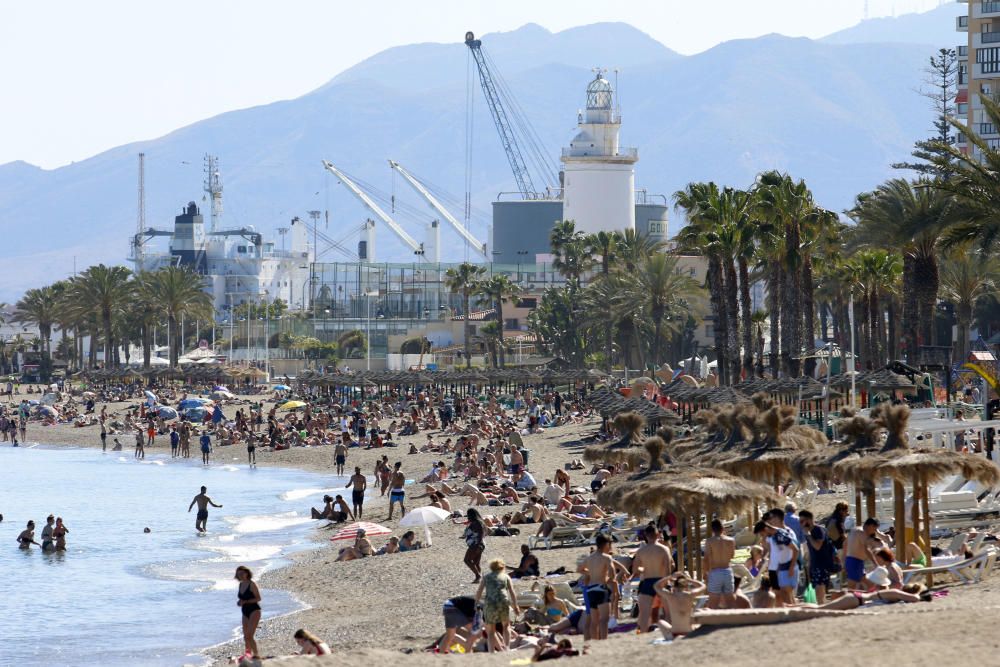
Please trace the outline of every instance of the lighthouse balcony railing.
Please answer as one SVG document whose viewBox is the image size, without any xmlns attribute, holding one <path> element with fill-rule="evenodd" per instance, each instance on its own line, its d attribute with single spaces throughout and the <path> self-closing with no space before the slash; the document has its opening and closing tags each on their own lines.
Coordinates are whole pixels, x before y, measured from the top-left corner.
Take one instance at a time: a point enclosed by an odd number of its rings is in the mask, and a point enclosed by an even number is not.
<svg viewBox="0 0 1000 667">
<path fill-rule="evenodd" d="M 614 155 L 605 155 L 601 153 L 599 148 L 595 146 L 593 149 L 596 152 L 592 155 L 588 153 L 587 149 L 563 147 L 561 153 L 563 157 L 620 157 L 638 159 L 638 148 L 634 147 L 619 147 L 617 151 Z"/>
</svg>

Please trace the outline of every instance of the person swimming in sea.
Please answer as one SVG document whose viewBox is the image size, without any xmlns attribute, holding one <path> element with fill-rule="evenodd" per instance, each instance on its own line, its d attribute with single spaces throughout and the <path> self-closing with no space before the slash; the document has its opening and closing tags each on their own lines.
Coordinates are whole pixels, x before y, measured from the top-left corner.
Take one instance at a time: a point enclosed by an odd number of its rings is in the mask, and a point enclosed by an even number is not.
<svg viewBox="0 0 1000 667">
<path fill-rule="evenodd" d="M 51 513 L 46 520 L 46 525 L 43 527 L 41 536 L 42 542 L 41 546 L 43 551 L 48 552 L 56 551 L 53 536 L 55 517 Z"/>
<path fill-rule="evenodd" d="M 16 539 L 21 549 L 29 549 L 31 545 L 42 546 L 34 540 L 35 521 L 29 520 L 27 523 L 26 529 L 21 532 Z"/>
<path fill-rule="evenodd" d="M 65 525 L 64 525 L 62 517 L 57 517 L 56 520 L 55 526 L 52 533 L 55 540 L 55 551 L 66 551 L 66 545 L 65 536 L 69 532 Z"/>
</svg>

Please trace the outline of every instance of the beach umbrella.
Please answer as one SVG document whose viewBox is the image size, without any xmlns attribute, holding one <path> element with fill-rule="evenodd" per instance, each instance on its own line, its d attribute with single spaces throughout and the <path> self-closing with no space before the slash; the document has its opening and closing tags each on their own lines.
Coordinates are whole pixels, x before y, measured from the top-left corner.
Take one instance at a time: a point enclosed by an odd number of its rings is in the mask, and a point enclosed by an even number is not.
<svg viewBox="0 0 1000 667">
<path fill-rule="evenodd" d="M 292 410 L 305 407 L 306 403 L 302 401 L 288 401 L 281 405 L 279 409 L 288 410 Z"/>
<path fill-rule="evenodd" d="M 363 530 L 368 537 L 391 534 L 391 530 L 384 526 L 369 522 L 355 522 L 344 527 L 337 531 L 330 539 L 331 541 L 352 540 L 356 539 L 359 530 Z"/>
<path fill-rule="evenodd" d="M 236 397 L 228 391 L 224 390 L 216 390 L 212 392 L 212 398 L 216 400 L 233 399 Z"/>
<path fill-rule="evenodd" d="M 199 405 L 200 406 L 187 408 L 182 410 L 183 416 L 190 421 L 202 421 L 207 413 L 207 409 L 203 406 Z"/>
<path fill-rule="evenodd" d="M 227 387 L 223 385 L 216 385 L 213 387 L 213 391 L 218 391 L 227 392 L 228 394 L 229 391 Z"/>
<path fill-rule="evenodd" d="M 208 401 L 204 399 L 200 398 L 188 398 L 179 402 L 178 408 L 182 410 L 193 408 L 200 408 L 204 406 Z"/>
<path fill-rule="evenodd" d="M 446 520 L 452 516 L 450 512 L 441 508 L 430 506 L 421 506 L 412 510 L 399 521 L 399 525 L 405 527 L 423 527 L 427 546 L 431 546 L 432 540 L 429 526 Z"/>
<path fill-rule="evenodd" d="M 147 399 L 154 402 L 158 400 L 157 397 L 152 391 L 148 390 L 144 390 L 144 394 Z"/>
<path fill-rule="evenodd" d="M 276 391 L 286 391 L 290 390 L 290 387 L 286 385 L 282 384 L 277 384 L 279 385 L 274 385 L 273 389 Z"/>
<path fill-rule="evenodd" d="M 56 418 L 60 417 L 58 411 L 54 407 L 43 405 L 37 408 L 37 414 Z"/>
<path fill-rule="evenodd" d="M 625 511 L 634 516 L 641 516 L 650 510 L 656 514 L 670 509 L 678 518 L 678 560 L 683 561 L 686 550 L 689 571 L 702 571 L 701 540 L 701 516 L 737 514 L 756 507 L 758 502 L 777 502 L 773 491 L 765 485 L 747 480 L 717 469 L 674 462 L 666 451 L 669 431 L 663 430 L 665 438 L 657 436 L 647 439 L 643 446 L 646 456 L 647 469 L 635 474 L 613 476 L 597 495 L 600 504 Z"/>
<path fill-rule="evenodd" d="M 622 435 L 621 439 L 611 445 L 587 447 L 584 452 L 585 461 L 597 463 L 606 462 L 615 464 L 620 463 L 633 462 L 636 456 L 642 455 L 639 446 L 641 442 L 641 432 L 646 423 L 645 417 L 636 412 L 622 412 L 615 417 L 613 425 Z"/>
<path fill-rule="evenodd" d="M 173 408 L 168 406 L 159 406 L 157 409 L 157 414 L 162 418 L 166 420 L 176 419 L 178 415 L 177 411 Z"/>
</svg>

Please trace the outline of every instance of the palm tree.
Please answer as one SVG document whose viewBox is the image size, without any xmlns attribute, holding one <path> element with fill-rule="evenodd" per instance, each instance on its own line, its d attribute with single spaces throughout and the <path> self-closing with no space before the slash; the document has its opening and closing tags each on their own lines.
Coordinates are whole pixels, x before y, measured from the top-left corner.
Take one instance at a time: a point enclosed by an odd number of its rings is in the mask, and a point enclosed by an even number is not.
<svg viewBox="0 0 1000 667">
<path fill-rule="evenodd" d="M 651 362 L 658 366 L 663 360 L 660 352 L 664 335 L 670 327 L 677 328 L 670 323 L 681 321 L 679 303 L 684 302 L 695 304 L 699 301 L 699 288 L 693 279 L 677 270 L 677 257 L 662 253 L 649 256 L 634 277 L 634 281 L 630 285 L 629 298 L 639 303 L 652 322 L 653 327 L 651 345 Z"/>
<path fill-rule="evenodd" d="M 170 339 L 169 361 L 172 368 L 176 368 L 181 347 L 179 331 L 179 322 L 182 317 L 193 319 L 212 319 L 213 309 L 211 298 L 204 290 L 204 277 L 185 267 L 169 266 L 148 274 L 150 296 L 154 302 L 166 316 Z"/>
<path fill-rule="evenodd" d="M 901 252 L 903 256 L 903 342 L 908 358 L 913 359 L 920 345 L 933 344 L 933 328 L 939 284 L 938 245 L 947 228 L 960 218 L 961 213 L 954 203 L 952 196 L 937 184 L 926 180 L 911 182 L 905 179 L 893 179 L 878 187 L 874 192 L 859 195 L 853 208 L 846 213 L 857 222 L 848 247 L 876 247 Z"/>
<path fill-rule="evenodd" d="M 600 256 L 601 276 L 608 276 L 611 269 L 611 263 L 615 259 L 621 234 L 620 232 L 602 230 L 587 237 L 586 242 L 594 254 Z"/>
<path fill-rule="evenodd" d="M 113 321 L 122 313 L 132 294 L 133 285 L 130 279 L 132 273 L 123 266 L 107 266 L 101 264 L 87 268 L 82 274 L 71 279 L 70 292 L 73 299 L 83 307 L 98 313 L 104 336 L 104 360 L 107 367 L 113 363 L 113 352 L 116 343 L 113 331 Z"/>
<path fill-rule="evenodd" d="M 621 269 L 628 273 L 635 271 L 645 258 L 653 254 L 664 250 L 664 243 L 653 239 L 647 235 L 641 235 L 634 229 L 627 229 L 620 233 L 615 242 L 614 255 Z"/>
<path fill-rule="evenodd" d="M 496 274 L 491 277 L 478 283 L 478 293 L 486 303 L 493 306 L 499 329 L 498 354 L 498 361 L 500 369 L 505 367 L 505 352 L 503 342 L 504 321 L 503 310 L 503 304 L 507 301 L 516 297 L 521 292 L 520 287 L 516 284 L 506 275 Z"/>
<path fill-rule="evenodd" d="M 978 250 L 969 248 L 959 248 L 945 255 L 941 267 L 941 298 L 954 306 L 957 323 L 957 338 L 954 358 L 959 361 L 967 359 L 971 325 L 975 306 L 981 298 L 1000 296 L 1000 273 L 995 265 L 995 260 Z"/>
<path fill-rule="evenodd" d="M 781 304 L 781 322 L 780 331 L 782 368 L 788 376 L 797 377 L 800 372 L 800 363 L 803 347 L 802 271 L 803 267 L 802 236 L 802 227 L 805 220 L 815 209 L 811 193 L 803 180 L 795 183 L 790 176 L 773 171 L 762 174 L 758 177 L 757 188 L 761 213 L 766 216 L 783 236 L 783 253 L 780 258 Z"/>
<path fill-rule="evenodd" d="M 463 301 L 463 338 L 466 361 L 466 367 L 471 369 L 471 341 L 470 330 L 472 326 L 470 318 L 470 304 L 472 295 L 477 291 L 479 282 L 486 271 L 484 267 L 465 262 L 454 268 L 450 268 L 446 271 L 445 284 L 452 293 L 461 293 Z"/>
<path fill-rule="evenodd" d="M 708 269 L 706 275 L 706 286 L 709 292 L 711 309 L 714 320 L 714 339 L 720 379 L 725 384 L 728 380 L 727 346 L 728 334 L 728 322 L 724 299 L 726 287 L 724 279 L 723 256 L 716 230 L 716 217 L 712 210 L 712 202 L 718 202 L 719 191 L 716 183 L 689 183 L 684 190 L 675 192 L 673 196 L 675 206 L 684 210 L 688 224 L 680 231 L 675 240 L 679 249 L 704 256 L 708 261 Z"/>
<path fill-rule="evenodd" d="M 613 345 L 615 333 L 622 319 L 622 295 L 626 292 L 622 273 L 616 272 L 605 276 L 601 276 L 589 284 L 584 291 L 581 299 L 583 318 L 582 325 L 597 338 L 603 341 L 604 369 L 610 372 L 613 365 Z M 623 347 L 622 353 L 626 366 L 629 359 L 628 350 Z M 631 324 L 631 317 L 627 318 Z"/>
<path fill-rule="evenodd" d="M 564 220 L 555 224 L 550 234 L 550 243 L 553 255 L 553 268 L 565 277 L 572 290 L 578 287 L 581 277 L 592 266 L 592 256 L 584 233 L 575 229 L 575 223 L 571 220 Z"/>
<path fill-rule="evenodd" d="M 147 370 L 151 367 L 153 332 L 154 328 L 162 323 L 161 316 L 162 310 L 158 307 L 157 297 L 155 293 L 154 282 L 151 277 L 155 274 L 145 272 L 135 275 L 132 302 L 127 315 L 139 328 L 139 335 L 143 357 L 143 368 Z"/>
<path fill-rule="evenodd" d="M 13 320 L 22 323 L 34 324 L 38 327 L 41 340 L 41 351 L 43 356 L 42 377 L 47 380 L 49 371 L 51 367 L 51 337 L 52 327 L 57 317 L 57 306 L 58 302 L 55 290 L 50 285 L 45 287 L 29 289 L 15 305 Z"/>
</svg>

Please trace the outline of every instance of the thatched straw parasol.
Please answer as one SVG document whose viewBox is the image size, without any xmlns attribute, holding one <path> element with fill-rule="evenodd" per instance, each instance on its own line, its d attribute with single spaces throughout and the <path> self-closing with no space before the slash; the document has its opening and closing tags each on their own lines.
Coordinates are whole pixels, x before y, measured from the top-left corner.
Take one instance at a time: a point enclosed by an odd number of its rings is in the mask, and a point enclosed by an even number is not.
<svg viewBox="0 0 1000 667">
<path fill-rule="evenodd" d="M 687 533 L 690 541 L 687 551 L 688 569 L 702 574 L 701 543 L 701 515 L 733 515 L 746 511 L 761 501 L 773 502 L 777 499 L 768 487 L 729 474 L 721 470 L 673 462 L 667 453 L 667 443 L 664 437 L 656 436 L 646 440 L 643 446 L 646 469 L 636 474 L 613 477 L 597 496 L 601 504 L 639 516 L 651 511 L 658 514 L 668 510 L 672 510 L 687 529 L 678 531 L 678 554 L 680 559 L 684 556 L 683 533 Z M 669 440 L 669 430 L 661 429 L 660 433 Z"/>
<path fill-rule="evenodd" d="M 603 446 L 598 445 L 585 448 L 584 459 L 590 462 L 599 463 L 606 462 L 614 464 L 626 463 L 633 467 L 641 451 L 638 447 L 640 443 L 641 433 L 646 423 L 645 417 L 636 412 L 624 412 L 617 415 L 612 423 L 615 428 L 622 436 L 619 440 L 609 445 Z"/>
<path fill-rule="evenodd" d="M 988 487 L 996 486 L 1000 480 L 1000 470 L 991 461 L 970 454 L 935 448 L 910 449 L 906 430 L 910 413 L 906 405 L 884 407 L 879 413 L 878 420 L 888 433 L 885 444 L 879 452 L 846 461 L 839 466 L 845 479 L 858 483 L 867 481 L 871 483 L 886 477 L 892 479 L 894 488 L 894 509 L 897 540 L 905 542 L 905 495 L 904 482 L 911 482 L 913 491 L 913 501 L 911 509 L 911 521 L 916 543 L 922 541 L 930 565 L 930 520 L 928 486 L 948 475 L 957 474 Z"/>
</svg>

